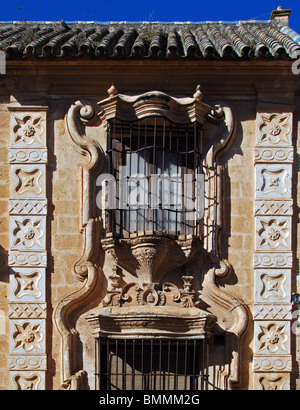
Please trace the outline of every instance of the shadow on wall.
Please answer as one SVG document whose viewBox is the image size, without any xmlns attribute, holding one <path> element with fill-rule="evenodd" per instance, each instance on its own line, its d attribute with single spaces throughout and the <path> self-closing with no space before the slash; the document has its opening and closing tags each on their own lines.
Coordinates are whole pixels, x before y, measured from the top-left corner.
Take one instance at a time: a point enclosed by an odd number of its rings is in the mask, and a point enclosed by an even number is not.
<svg viewBox="0 0 300 410">
<path fill-rule="evenodd" d="M 7 297 L 8 286 L 1 286 L 9 283 L 9 275 L 8 258 L 8 254 L 7 250 L 0 245 L 0 336 L 7 335 L 8 331 L 7 305 L 8 295 Z"/>
<path fill-rule="evenodd" d="M 8 257 L 8 251 L 1 246 L 1 243 L 0 246 L 0 282 L 7 283 L 9 283 L 9 276 Z M 0 307 L 1 305 L 1 298 L 0 300 Z"/>
</svg>

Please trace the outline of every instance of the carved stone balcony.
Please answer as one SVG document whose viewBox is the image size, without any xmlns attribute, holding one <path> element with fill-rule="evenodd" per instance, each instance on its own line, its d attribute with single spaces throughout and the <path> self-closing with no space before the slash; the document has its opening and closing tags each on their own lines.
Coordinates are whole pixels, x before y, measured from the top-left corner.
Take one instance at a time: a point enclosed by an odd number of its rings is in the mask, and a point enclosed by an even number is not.
<svg viewBox="0 0 300 410">
<path fill-rule="evenodd" d="M 197 337 L 201 338 L 209 336 L 216 321 L 215 316 L 198 308 L 199 302 L 195 300 L 196 292 L 193 288 L 193 276 L 182 274 L 182 269 L 175 271 L 187 264 L 203 251 L 203 245 L 200 239 L 192 236 L 172 237 L 161 233 L 151 234 L 127 238 L 122 238 L 111 235 L 101 240 L 102 246 L 113 265 L 112 273 L 108 278 L 108 288 L 100 310 L 88 317 L 95 336 L 128 337 L 169 337 L 182 338 Z M 124 284 L 121 280 L 118 267 L 125 270 L 137 279 L 133 282 Z M 182 280 L 182 287 L 163 280 L 170 271 L 177 282 Z"/>
<path fill-rule="evenodd" d="M 106 238 L 101 241 L 103 249 L 106 251 L 115 263 L 135 276 L 140 284 L 148 284 L 160 282 L 167 273 L 189 262 L 203 250 L 201 239 L 192 236 L 186 237 L 182 236 L 177 239 L 161 234 L 150 234 L 141 236 L 129 238 L 120 238 L 112 236 Z"/>
</svg>

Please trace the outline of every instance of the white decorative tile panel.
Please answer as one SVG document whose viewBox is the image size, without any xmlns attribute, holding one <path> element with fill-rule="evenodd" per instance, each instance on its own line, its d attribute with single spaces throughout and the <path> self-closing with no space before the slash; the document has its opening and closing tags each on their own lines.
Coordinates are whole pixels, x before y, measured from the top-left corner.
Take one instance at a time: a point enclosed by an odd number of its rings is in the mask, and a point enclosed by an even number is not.
<svg viewBox="0 0 300 410">
<path fill-rule="evenodd" d="M 291 185 L 292 169 L 292 165 L 288 164 L 256 164 L 256 199 L 264 199 L 268 200 L 273 199 L 283 199 L 291 197 Z"/>
<path fill-rule="evenodd" d="M 23 164 L 19 165 L 13 164 L 11 167 L 11 198 L 46 198 L 46 166 L 38 164 Z"/>
<path fill-rule="evenodd" d="M 294 152 L 292 144 L 292 127 L 293 115 L 289 113 L 282 113 L 271 112 L 257 114 L 257 135 L 254 153 L 256 184 L 254 207 L 255 227 L 255 245 L 254 260 L 255 284 L 253 314 L 254 324 L 254 355 L 253 359 L 254 385 L 254 390 L 290 390 L 290 374 L 292 370 L 291 353 L 291 323 L 292 317 L 291 292 L 291 277 L 293 264 L 292 241 L 292 224 L 293 210 L 292 183 Z"/>
<path fill-rule="evenodd" d="M 257 146 L 271 146 L 275 147 L 293 145 L 291 144 L 292 132 L 292 115 L 289 113 L 280 114 L 278 113 L 267 113 L 263 114 L 257 114 Z"/>
<path fill-rule="evenodd" d="M 290 321 L 275 321 L 256 321 L 254 327 L 255 325 L 255 351 L 257 355 L 261 354 L 266 355 L 279 355 L 290 354 Z"/>
<path fill-rule="evenodd" d="M 10 225 L 10 248 L 8 256 L 8 261 L 10 268 L 10 299 L 9 308 L 10 330 L 10 353 L 9 358 L 10 384 L 11 390 L 45 390 L 46 386 L 47 357 L 46 352 L 46 323 L 47 315 L 46 292 L 46 272 L 47 262 L 46 239 L 47 203 L 46 182 L 46 165 L 48 160 L 47 141 L 46 107 L 31 107 L 11 106 L 10 111 L 10 140 L 11 144 L 9 152 L 10 172 L 10 198 L 9 203 Z"/>
<path fill-rule="evenodd" d="M 11 243 L 10 248 L 11 250 L 34 251 L 44 250 L 46 245 L 46 216 L 22 216 L 24 217 L 16 216 L 11 216 L 10 219 L 11 233 L 10 237 Z"/>
<path fill-rule="evenodd" d="M 255 299 L 256 303 L 281 303 L 286 300 L 291 294 L 291 270 L 287 269 L 256 269 L 255 274 Z"/>
<path fill-rule="evenodd" d="M 42 302 L 46 301 L 45 296 L 45 290 L 46 272 L 45 268 L 10 268 L 10 301 L 15 302 L 32 302 L 30 301 Z"/>
<path fill-rule="evenodd" d="M 46 113 L 30 112 L 13 112 L 11 120 L 11 148 L 17 148 L 21 149 L 26 148 L 46 148 Z"/>
<path fill-rule="evenodd" d="M 257 216 L 256 219 L 256 245 L 255 247 L 257 251 L 264 251 L 268 252 L 273 251 L 289 251 L 291 247 L 291 218 L 278 216 L 274 217 L 265 217 Z"/>
</svg>

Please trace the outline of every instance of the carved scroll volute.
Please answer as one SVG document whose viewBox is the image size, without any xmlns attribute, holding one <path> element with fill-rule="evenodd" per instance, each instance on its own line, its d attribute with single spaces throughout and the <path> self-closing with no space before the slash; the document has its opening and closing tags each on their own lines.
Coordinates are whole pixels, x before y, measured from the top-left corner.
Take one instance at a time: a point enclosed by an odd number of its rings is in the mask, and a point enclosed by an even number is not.
<svg viewBox="0 0 300 410">
<path fill-rule="evenodd" d="M 95 197 L 93 192 L 92 175 L 95 169 L 100 171 L 104 164 L 104 154 L 98 142 L 91 136 L 86 134 L 86 129 L 92 126 L 96 128 L 101 125 L 96 110 L 91 104 L 82 101 L 78 101 L 71 106 L 65 118 L 66 128 L 72 141 L 81 154 L 88 157 L 88 161 L 82 168 L 81 212 L 83 241 L 83 253 L 79 260 L 75 262 L 73 267 L 75 275 L 79 281 L 84 282 L 81 286 L 71 294 L 59 301 L 54 311 L 54 319 L 58 330 L 61 335 L 62 341 L 61 351 L 62 363 L 62 384 L 61 389 L 81 389 L 84 382 L 85 374 L 84 370 L 76 373 L 78 366 L 75 349 L 77 344 L 78 334 L 75 328 L 74 317 L 74 313 L 77 309 L 82 308 L 88 300 L 96 300 L 100 290 L 103 275 L 101 275 L 101 268 L 97 262 L 99 247 L 99 237 L 99 229 L 97 229 L 97 220 L 93 211 Z"/>
<path fill-rule="evenodd" d="M 237 122 L 235 113 L 232 107 L 225 102 L 217 102 L 212 104 L 214 108 L 211 111 L 207 116 L 207 120 L 203 127 L 203 133 L 204 137 L 207 142 L 208 151 L 204 155 L 204 169 L 206 181 L 210 181 L 206 185 L 205 189 L 206 193 L 205 216 L 206 221 L 205 226 L 214 227 L 212 230 L 205 232 L 206 242 L 205 246 L 208 251 L 214 253 L 222 261 L 222 256 L 220 252 L 219 239 L 219 234 L 222 229 L 224 224 L 223 219 L 223 212 L 224 214 L 223 203 L 224 166 L 221 163 L 221 159 L 227 154 L 234 141 L 237 127 Z"/>
<path fill-rule="evenodd" d="M 232 107 L 225 102 L 217 102 L 213 104 L 214 108 L 207 117 L 207 121 L 204 126 L 203 131 L 205 138 L 212 141 L 211 146 L 205 157 L 205 165 L 206 179 L 211 183 L 205 187 L 207 202 L 205 208 L 208 210 L 205 216 L 207 220 L 205 225 L 215 227 L 209 232 L 207 232 L 207 238 L 206 248 L 210 259 L 209 263 L 212 267 L 207 272 L 203 286 L 203 295 L 226 311 L 229 312 L 232 318 L 231 325 L 225 330 L 240 336 L 246 329 L 248 322 L 248 312 L 242 300 L 241 301 L 218 284 L 220 280 L 224 281 L 230 277 L 233 271 L 232 267 L 228 261 L 222 256 L 222 247 L 220 243 L 220 235 L 224 227 L 224 221 L 223 217 L 224 211 L 224 193 L 223 186 L 225 182 L 224 167 L 221 160 L 229 151 L 234 141 L 237 130 L 237 122 L 235 113 Z"/>
<path fill-rule="evenodd" d="M 240 352 L 239 340 L 247 328 L 249 320 L 248 308 L 242 300 L 238 298 L 223 286 L 232 274 L 233 268 L 223 255 L 221 242 L 223 231 L 226 235 L 224 228 L 225 221 L 223 216 L 225 211 L 224 196 L 224 185 L 226 181 L 225 168 L 222 160 L 229 151 L 234 141 L 237 130 L 237 122 L 234 109 L 224 102 L 213 103 L 214 108 L 207 118 L 203 131 L 205 138 L 211 141 L 211 145 L 205 157 L 204 166 L 206 181 L 210 181 L 205 185 L 206 199 L 205 207 L 206 211 L 204 225 L 210 228 L 205 232 L 206 240 L 205 247 L 208 252 L 208 269 L 205 275 L 201 294 L 204 301 L 211 306 L 211 310 L 218 318 L 218 324 L 222 332 L 237 336 L 236 345 L 231 364 L 220 376 L 229 381 L 229 388 L 232 388 L 232 384 L 239 381 Z"/>
<path fill-rule="evenodd" d="M 95 108 L 90 104 L 84 101 L 77 101 L 69 110 L 66 117 L 66 126 L 76 149 L 78 149 L 82 155 L 89 155 L 89 160 L 83 168 L 82 179 L 82 226 L 84 227 L 92 216 L 91 213 L 92 201 L 93 197 L 90 177 L 94 169 L 98 166 L 99 173 L 104 164 L 104 159 L 105 157 L 102 148 L 96 139 L 87 136 L 85 132 L 87 126 L 100 126 L 101 123 Z"/>
</svg>

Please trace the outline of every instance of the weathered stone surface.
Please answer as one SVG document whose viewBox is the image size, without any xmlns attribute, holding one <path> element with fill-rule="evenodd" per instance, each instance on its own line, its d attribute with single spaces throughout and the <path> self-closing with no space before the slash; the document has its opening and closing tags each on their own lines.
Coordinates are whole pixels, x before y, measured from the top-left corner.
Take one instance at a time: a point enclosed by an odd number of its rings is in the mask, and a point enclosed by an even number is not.
<svg viewBox="0 0 300 410">
<path fill-rule="evenodd" d="M 300 290 L 295 261 L 300 258 L 299 248 L 300 232 L 295 219 L 300 189 L 296 166 L 300 152 L 298 77 L 291 73 L 291 60 L 225 60 L 195 60 L 187 58 L 187 53 L 184 59 L 81 59 L 23 60 L 21 68 L 20 61 L 8 60 L 7 75 L 1 79 L 0 134 L 0 389 L 34 389 L 85 388 L 83 373 L 74 374 L 73 370 L 78 366 L 87 372 L 89 388 L 94 388 L 95 355 L 92 325 L 96 334 L 116 328 L 116 333 L 159 335 L 158 324 L 164 328 L 166 334 L 202 335 L 208 321 L 212 344 L 210 380 L 217 389 L 290 389 L 297 385 L 297 374 L 291 372 L 291 361 L 300 361 L 299 336 L 295 334 L 296 348 L 291 341 L 298 323 L 291 309 L 291 291 Z M 88 100 L 94 107 L 107 96 L 106 90 L 113 82 L 122 94 L 141 95 L 154 89 L 176 97 L 184 95 L 191 99 L 199 82 L 204 104 L 213 105 L 214 101 L 230 105 L 236 117 L 235 135 L 222 152 L 223 156 L 207 158 L 206 177 L 212 196 L 207 198 L 205 234 L 202 247 L 207 251 L 191 262 L 188 273 L 182 266 L 164 270 L 164 280 L 152 286 L 139 281 L 129 262 L 122 263 L 122 269 L 100 248 L 102 229 L 99 210 L 93 207 L 97 192 L 95 180 L 101 171 L 100 163 L 93 163 L 95 153 L 89 144 L 105 149 L 105 131 L 99 132 L 98 123 L 89 124 L 88 111 L 80 128 L 82 134 L 87 133 L 80 147 L 70 137 L 65 115 L 76 101 Z M 212 258 L 217 249 L 220 265 Z M 10 127 L 10 115 L 17 118 Z M 179 316 L 182 333 L 177 330 Z M 28 109 L 35 100 L 35 110 Z M 222 173 L 222 183 L 215 185 Z M 71 361 L 82 356 L 78 364 Z M 10 112 L 8 106 L 18 106 Z"/>
</svg>

